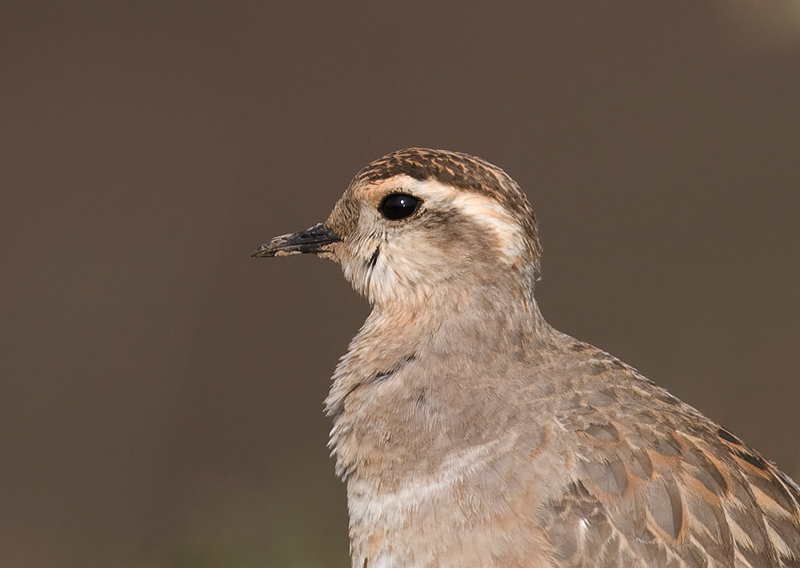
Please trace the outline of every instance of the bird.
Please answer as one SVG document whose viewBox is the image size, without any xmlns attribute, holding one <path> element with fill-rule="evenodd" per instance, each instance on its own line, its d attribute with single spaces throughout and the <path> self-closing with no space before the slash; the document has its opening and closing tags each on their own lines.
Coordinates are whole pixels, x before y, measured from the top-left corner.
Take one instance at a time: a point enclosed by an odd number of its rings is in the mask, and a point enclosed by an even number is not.
<svg viewBox="0 0 800 568">
<path fill-rule="evenodd" d="M 339 262 L 346 280 L 372 304 L 369 315 L 335 368 L 325 408 L 333 423 L 329 442 L 337 473 L 346 484 L 352 568 L 761 568 L 800 567 L 800 487 L 788 476 L 733 434 L 609 353 L 554 329 L 544 319 L 533 296 L 542 254 L 536 216 L 524 192 L 504 170 L 478 157 L 451 151 L 411 148 L 393 152 L 368 164 L 354 178 L 326 221 L 306 230 L 273 238 L 251 254 L 257 258 L 309 254 Z"/>
</svg>

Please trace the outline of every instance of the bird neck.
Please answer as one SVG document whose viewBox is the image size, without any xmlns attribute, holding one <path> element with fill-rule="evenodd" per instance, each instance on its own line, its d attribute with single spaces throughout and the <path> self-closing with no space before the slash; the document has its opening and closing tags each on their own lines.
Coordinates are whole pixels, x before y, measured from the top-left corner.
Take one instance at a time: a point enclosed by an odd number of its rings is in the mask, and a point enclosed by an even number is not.
<svg viewBox="0 0 800 568">
<path fill-rule="evenodd" d="M 384 380 L 412 360 L 429 361 L 436 359 L 472 360 L 478 355 L 489 353 L 495 354 L 530 351 L 527 347 L 540 343 L 553 332 L 544 320 L 530 290 L 504 288 L 496 283 L 489 286 L 454 292 L 452 288 L 427 295 L 422 302 L 376 305 L 337 366 L 333 376 L 333 384 L 326 402 L 326 413 L 336 418 L 344 411 L 346 398 L 361 386 Z"/>
<path fill-rule="evenodd" d="M 531 294 L 513 301 L 508 290 L 484 290 L 480 293 L 454 294 L 452 290 L 430 296 L 428 305 L 418 309 L 376 306 L 338 364 L 326 405 L 327 412 L 334 420 L 330 444 L 336 459 L 337 473 L 346 480 L 366 479 L 373 473 L 380 482 L 384 461 L 407 463 L 409 468 L 427 455 L 430 435 L 441 432 L 441 424 L 450 419 L 461 420 L 480 409 L 475 403 L 489 388 L 486 378 L 506 376 L 514 365 L 529 368 L 542 351 L 541 347 L 552 338 L 553 330 L 544 321 Z M 474 424 L 476 431 L 485 432 L 496 426 Z M 392 475 L 404 476 L 396 467 Z"/>
</svg>

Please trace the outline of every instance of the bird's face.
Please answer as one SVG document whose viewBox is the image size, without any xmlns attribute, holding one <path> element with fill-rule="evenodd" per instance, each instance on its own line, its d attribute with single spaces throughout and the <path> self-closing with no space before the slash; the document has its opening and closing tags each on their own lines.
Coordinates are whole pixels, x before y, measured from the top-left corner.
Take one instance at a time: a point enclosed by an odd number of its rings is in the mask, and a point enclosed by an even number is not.
<svg viewBox="0 0 800 568">
<path fill-rule="evenodd" d="M 401 173 L 389 177 L 374 179 L 356 178 L 336 205 L 326 222 L 301 232 L 277 237 L 257 250 L 253 256 L 279 256 L 292 254 L 311 253 L 340 262 L 346 277 L 357 291 L 366 296 L 373 305 L 413 305 L 427 300 L 437 293 L 451 297 L 469 293 L 476 288 L 495 285 L 500 278 L 528 279 L 521 286 L 529 288 L 538 258 L 528 230 L 520 223 L 519 216 L 491 194 L 456 187 L 433 178 L 420 179 Z M 517 188 L 520 198 L 527 202 Z"/>
</svg>

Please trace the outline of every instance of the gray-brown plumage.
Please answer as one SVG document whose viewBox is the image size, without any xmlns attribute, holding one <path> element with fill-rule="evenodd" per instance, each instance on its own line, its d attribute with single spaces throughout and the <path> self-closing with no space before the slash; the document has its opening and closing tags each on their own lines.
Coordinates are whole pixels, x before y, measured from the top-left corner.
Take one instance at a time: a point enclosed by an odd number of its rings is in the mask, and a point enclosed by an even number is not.
<svg viewBox="0 0 800 568">
<path fill-rule="evenodd" d="M 504 171 L 478 158 L 451 152 L 410 148 L 381 158 L 359 172 L 324 224 L 268 242 L 254 256 L 277 256 L 308 252 L 338 261 L 354 288 L 368 297 L 374 309 L 336 368 L 326 410 L 334 419 L 331 442 L 338 473 L 347 483 L 353 568 L 715 567 L 752 568 L 800 566 L 800 488 L 790 479 L 733 435 L 609 354 L 552 329 L 543 319 L 532 295 L 541 253 L 534 214 L 524 194 Z"/>
</svg>

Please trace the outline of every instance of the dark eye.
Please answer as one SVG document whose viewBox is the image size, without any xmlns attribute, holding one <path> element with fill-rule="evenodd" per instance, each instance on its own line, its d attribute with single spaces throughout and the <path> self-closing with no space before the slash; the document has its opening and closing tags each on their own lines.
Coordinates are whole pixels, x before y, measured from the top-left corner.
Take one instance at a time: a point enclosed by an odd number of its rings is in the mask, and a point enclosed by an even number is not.
<svg viewBox="0 0 800 568">
<path fill-rule="evenodd" d="M 384 217 L 390 220 L 399 220 L 408 217 L 417 211 L 422 201 L 411 195 L 407 194 L 395 193 L 385 197 L 379 205 L 378 209 Z"/>
</svg>

